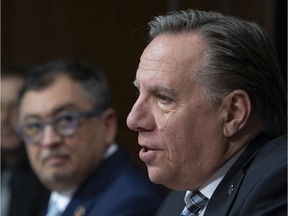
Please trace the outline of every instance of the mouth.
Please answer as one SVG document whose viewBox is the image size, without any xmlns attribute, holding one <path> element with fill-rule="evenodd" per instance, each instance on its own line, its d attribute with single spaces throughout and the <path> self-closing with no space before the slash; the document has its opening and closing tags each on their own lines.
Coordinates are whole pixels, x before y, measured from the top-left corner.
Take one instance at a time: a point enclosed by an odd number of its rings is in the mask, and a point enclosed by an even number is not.
<svg viewBox="0 0 288 216">
<path fill-rule="evenodd" d="M 143 145 L 139 153 L 139 156 L 142 161 L 146 163 L 146 165 L 151 165 L 156 158 L 157 155 L 160 150 L 160 149 L 153 148 L 148 146 L 145 146 Z"/>
<path fill-rule="evenodd" d="M 50 166 L 62 166 L 68 158 L 67 156 L 50 156 L 44 159 L 46 160 L 42 161 Z"/>
<path fill-rule="evenodd" d="M 140 149 L 144 152 L 153 151 L 157 151 L 161 149 L 158 148 L 149 146 L 140 144 L 140 147 L 143 149 Z"/>
<path fill-rule="evenodd" d="M 146 146 L 142 146 L 143 152 L 147 152 L 151 150 L 153 150 L 153 149 Z"/>
</svg>

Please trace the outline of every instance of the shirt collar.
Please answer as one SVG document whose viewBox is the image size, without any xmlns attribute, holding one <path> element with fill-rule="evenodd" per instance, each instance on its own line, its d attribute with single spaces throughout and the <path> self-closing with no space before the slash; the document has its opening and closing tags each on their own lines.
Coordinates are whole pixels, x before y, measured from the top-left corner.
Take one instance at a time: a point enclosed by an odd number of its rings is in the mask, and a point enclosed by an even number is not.
<svg viewBox="0 0 288 216">
<path fill-rule="evenodd" d="M 57 205 L 57 207 L 60 212 L 64 212 L 64 211 L 72 198 L 73 195 L 77 189 L 77 186 L 74 187 L 69 189 L 62 192 L 51 191 L 53 192 L 51 193 L 49 203 L 54 203 L 52 204 Z M 105 160 L 115 153 L 117 151 L 118 147 L 116 143 L 114 143 L 108 147 L 103 156 L 103 160 Z"/>
<path fill-rule="evenodd" d="M 57 209 L 61 212 L 63 212 L 69 203 L 73 195 L 77 188 L 78 187 L 74 187 L 67 190 L 60 192 L 52 191 L 49 202 L 50 203 L 57 206 Z"/>
<path fill-rule="evenodd" d="M 227 162 L 209 178 L 210 179 L 199 188 L 199 191 L 208 198 L 210 199 L 212 196 L 212 195 L 228 171 L 240 156 L 243 152 L 245 149 L 245 147 L 239 151 Z M 184 201 L 189 198 L 190 198 L 192 192 L 191 191 L 187 191 L 185 196 Z"/>
<path fill-rule="evenodd" d="M 103 158 L 104 160 L 110 157 L 113 153 L 117 151 L 119 147 L 118 146 L 116 143 L 114 143 L 110 145 L 107 149 L 103 156 Z"/>
</svg>

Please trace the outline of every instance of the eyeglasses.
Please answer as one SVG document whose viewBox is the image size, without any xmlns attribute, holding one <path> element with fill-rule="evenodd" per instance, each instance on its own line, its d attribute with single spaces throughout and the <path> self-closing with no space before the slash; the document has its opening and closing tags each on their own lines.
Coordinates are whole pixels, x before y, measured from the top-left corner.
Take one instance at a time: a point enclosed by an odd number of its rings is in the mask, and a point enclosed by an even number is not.
<svg viewBox="0 0 288 216">
<path fill-rule="evenodd" d="M 40 143 L 43 137 L 43 132 L 46 125 L 51 125 L 55 133 L 56 133 L 62 137 L 68 137 L 74 135 L 77 130 L 80 124 L 80 120 L 83 118 L 86 118 L 99 116 L 102 112 L 102 110 L 91 110 L 93 111 L 83 112 L 73 112 L 60 115 L 55 117 L 50 120 L 45 122 L 40 122 L 35 120 L 28 122 L 30 121 L 25 122 L 22 126 L 17 126 L 16 130 L 20 136 L 24 141 L 27 144 L 35 144 Z"/>
</svg>

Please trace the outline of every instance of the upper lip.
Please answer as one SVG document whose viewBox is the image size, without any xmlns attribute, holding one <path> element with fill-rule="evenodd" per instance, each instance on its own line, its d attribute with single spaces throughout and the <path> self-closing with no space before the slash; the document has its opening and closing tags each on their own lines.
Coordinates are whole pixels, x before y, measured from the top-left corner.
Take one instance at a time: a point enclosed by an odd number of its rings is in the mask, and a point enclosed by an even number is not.
<svg viewBox="0 0 288 216">
<path fill-rule="evenodd" d="M 46 161 L 52 158 L 60 158 L 65 159 L 63 158 L 68 158 L 68 155 L 64 154 L 58 154 L 60 153 L 56 154 L 55 153 L 53 154 L 48 155 L 41 159 L 44 161 Z"/>
<path fill-rule="evenodd" d="M 151 138 L 148 137 L 138 136 L 138 142 L 140 146 L 149 150 L 158 150 L 160 149 L 156 143 L 152 142 L 151 143 Z"/>
<path fill-rule="evenodd" d="M 143 144 L 139 143 L 140 146 L 147 149 L 148 150 L 158 150 L 160 149 L 156 147 L 151 145 Z"/>
</svg>

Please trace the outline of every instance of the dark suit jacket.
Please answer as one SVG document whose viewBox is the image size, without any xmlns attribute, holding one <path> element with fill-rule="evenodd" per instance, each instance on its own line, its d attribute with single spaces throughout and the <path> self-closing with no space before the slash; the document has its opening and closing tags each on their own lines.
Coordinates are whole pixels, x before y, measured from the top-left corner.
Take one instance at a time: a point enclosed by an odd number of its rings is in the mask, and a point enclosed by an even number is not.
<svg viewBox="0 0 288 216">
<path fill-rule="evenodd" d="M 26 158 L 20 165 L 14 168 L 12 172 L 12 176 L 9 183 L 11 190 L 11 194 L 9 212 L 9 216 L 37 216 L 41 215 L 42 208 L 46 203 L 49 197 L 49 192 L 40 182 L 32 170 L 28 161 Z"/>
<path fill-rule="evenodd" d="M 62 215 L 65 216 L 79 216 L 83 215 L 88 216 L 151 216 L 155 214 L 159 206 L 164 199 L 166 194 L 163 192 L 163 188 L 152 183 L 151 183 L 146 174 L 142 173 L 142 170 L 134 164 L 126 152 L 121 147 L 115 153 L 106 160 L 100 166 L 91 176 L 88 180 L 81 185 L 74 195 L 71 201 Z M 85 211 L 85 214 L 80 213 Z"/>
<path fill-rule="evenodd" d="M 259 137 L 246 148 L 244 152 L 230 169 L 214 192 L 205 211 L 204 216 L 280 216 L 287 216 L 287 137 L 286 135 L 267 142 L 267 138 Z M 156 216 L 173 216 L 180 215 L 185 205 L 184 201 L 185 191 L 172 191 L 165 201 L 159 209 Z"/>
</svg>

